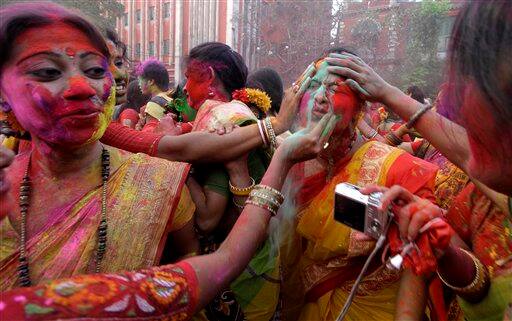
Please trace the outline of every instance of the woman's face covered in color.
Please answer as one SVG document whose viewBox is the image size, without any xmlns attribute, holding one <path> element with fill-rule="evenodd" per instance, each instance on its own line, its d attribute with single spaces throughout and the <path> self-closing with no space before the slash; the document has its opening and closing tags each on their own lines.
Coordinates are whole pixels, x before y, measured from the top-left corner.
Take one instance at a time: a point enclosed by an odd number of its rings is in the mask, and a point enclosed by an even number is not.
<svg viewBox="0 0 512 321">
<path fill-rule="evenodd" d="M 84 33 L 70 25 L 57 22 L 43 27 L 29 29 L 21 34 L 12 45 L 13 49 L 10 60 L 5 64 L 1 72 L 0 85 L 2 97 L 11 107 L 17 120 L 32 136 L 48 144 L 69 148 L 77 147 L 97 140 L 101 137 L 110 121 L 115 100 L 112 76 L 108 70 L 108 62 L 105 56 L 95 47 Z"/>
<path fill-rule="evenodd" d="M 108 47 L 111 57 L 109 63 L 109 69 L 114 78 L 116 86 L 116 105 L 118 105 L 126 102 L 126 94 L 129 77 L 128 69 L 128 65 L 127 61 L 119 47 L 115 45 L 112 41 L 108 40 L 107 43 Z"/>
<path fill-rule="evenodd" d="M 360 110 L 360 102 L 358 96 L 344 83 L 344 79 L 339 76 L 328 73 L 327 69 L 328 65 L 322 61 L 317 64 L 317 69 L 309 87 L 306 91 L 301 101 L 299 113 L 301 126 L 305 126 L 309 122 L 318 122 L 326 113 L 331 112 L 341 117 L 336 125 L 334 133 L 339 133 L 346 129 Z"/>
</svg>

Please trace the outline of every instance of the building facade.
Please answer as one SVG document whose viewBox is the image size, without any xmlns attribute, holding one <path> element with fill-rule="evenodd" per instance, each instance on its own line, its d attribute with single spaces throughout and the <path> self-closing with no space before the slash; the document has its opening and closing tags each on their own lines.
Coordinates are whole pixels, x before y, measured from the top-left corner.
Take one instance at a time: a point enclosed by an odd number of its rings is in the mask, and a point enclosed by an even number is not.
<svg viewBox="0 0 512 321">
<path fill-rule="evenodd" d="M 183 75 L 182 62 L 191 48 L 201 43 L 209 41 L 219 41 L 236 48 L 238 44 L 238 33 L 237 16 L 243 0 L 118 0 L 125 8 L 123 16 L 117 18 L 116 28 L 120 38 L 128 46 L 128 56 L 135 64 L 146 59 L 153 57 L 163 62 L 167 67 L 172 81 L 179 82 Z"/>
</svg>

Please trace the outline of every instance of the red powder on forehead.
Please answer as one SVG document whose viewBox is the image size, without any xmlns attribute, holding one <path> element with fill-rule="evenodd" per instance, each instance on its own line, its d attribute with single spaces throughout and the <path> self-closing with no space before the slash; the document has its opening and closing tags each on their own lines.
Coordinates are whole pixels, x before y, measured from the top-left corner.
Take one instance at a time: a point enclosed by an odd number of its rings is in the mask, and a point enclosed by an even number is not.
<svg viewBox="0 0 512 321">
<path fill-rule="evenodd" d="M 28 29 L 16 38 L 15 44 L 22 47 L 21 52 L 16 52 L 15 54 L 19 55 L 17 60 L 21 60 L 25 58 L 41 52 L 58 50 L 63 51 L 67 54 L 73 52 L 73 53 L 84 52 L 92 52 L 102 56 L 101 52 L 95 47 L 85 33 L 74 27 L 68 24 L 60 22 L 55 22 L 53 24 L 41 27 Z"/>
<path fill-rule="evenodd" d="M 328 99 L 331 99 L 335 114 L 343 114 L 344 116 L 349 114 L 353 117 L 355 111 L 359 108 L 360 100 L 358 96 L 354 93 L 350 87 L 340 80 L 337 84 L 336 90 L 333 94 L 329 94 Z"/>
</svg>

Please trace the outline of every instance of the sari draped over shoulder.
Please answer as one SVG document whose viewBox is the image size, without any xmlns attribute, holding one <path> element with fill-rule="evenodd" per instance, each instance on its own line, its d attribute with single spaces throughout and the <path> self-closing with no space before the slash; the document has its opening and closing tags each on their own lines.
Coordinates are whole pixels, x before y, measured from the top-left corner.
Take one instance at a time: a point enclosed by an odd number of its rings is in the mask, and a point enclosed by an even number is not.
<svg viewBox="0 0 512 321">
<path fill-rule="evenodd" d="M 502 320 L 506 307 L 512 304 L 512 219 L 510 215 L 501 209 L 482 193 L 474 184 L 470 183 L 462 191 L 454 201 L 452 206 L 445 217 L 458 234 L 470 247 L 475 256 L 488 268 L 491 279 L 491 285 L 487 295 L 480 303 L 472 304 L 459 298 L 458 301 L 461 307 L 465 319 L 469 321 L 486 320 Z"/>
<path fill-rule="evenodd" d="M 193 131 L 205 130 L 216 121 L 219 121 L 224 123 L 229 122 L 240 126 L 248 124 L 255 123 L 257 119 L 248 106 L 236 100 L 232 100 L 231 102 L 225 102 L 213 100 L 206 100 L 198 111 L 194 122 Z"/>
<path fill-rule="evenodd" d="M 298 219 L 296 231 L 302 240 L 296 247 L 300 254 L 286 254 L 295 260 L 291 262 L 287 260 L 285 264 L 285 298 L 289 291 L 303 290 L 305 304 L 300 311 L 300 320 L 335 320 L 349 294 L 350 290 L 366 259 L 374 247 L 375 241 L 361 233 L 335 221 L 333 216 L 335 186 L 343 181 L 362 186 L 373 184 L 388 186 L 399 184 L 416 194 L 432 200 L 434 183 L 437 167 L 396 148 L 377 142 L 368 142 L 358 149 L 351 159 L 338 170 L 332 180 L 323 184 L 315 184 L 307 178 L 308 164 L 294 169 L 302 172 L 303 186 L 320 186 L 317 191 L 310 190 L 310 194 L 300 197 L 298 205 Z M 346 320 L 393 320 L 396 298 L 398 287 L 399 274 L 383 268 L 380 260 L 376 259 L 361 283 L 358 293 L 354 300 Z M 314 180 L 325 179 L 325 176 L 311 176 Z M 285 301 L 285 309 L 294 307 Z M 294 172 L 294 177 L 302 176 Z M 286 279 L 288 273 L 291 281 Z"/>
<path fill-rule="evenodd" d="M 113 149 L 111 153 L 111 159 L 117 157 L 122 163 L 116 172 L 112 173 L 107 185 L 107 220 L 108 224 L 106 253 L 101 266 L 101 272 L 115 272 L 123 270 L 138 270 L 158 264 L 168 232 L 172 227 L 174 217 L 188 172 L 189 164 L 156 159 L 143 154 L 132 154 L 121 160 L 121 151 Z M 102 187 L 98 186 L 85 195 L 52 213 L 52 218 L 41 231 L 27 241 L 28 257 L 32 282 L 36 285 L 50 280 L 94 272 L 95 264 L 94 260 L 97 243 L 97 230 L 100 220 Z M 0 223 L 0 289 L 4 290 L 16 287 L 18 280 L 19 236 L 7 218 Z"/>
<path fill-rule="evenodd" d="M 271 242 L 267 239 L 254 256 L 242 274 L 230 284 L 230 288 L 234 295 L 237 303 L 241 309 L 245 320 L 270 320 L 275 312 L 278 304 L 280 287 L 280 263 L 278 251 L 272 249 Z M 239 101 L 224 102 L 212 100 L 207 100 L 199 109 L 194 122 L 193 131 L 206 130 L 217 122 L 224 123 L 228 122 L 240 126 L 248 125 L 256 122 L 257 118 L 248 106 Z M 268 160 L 261 150 L 253 150 L 248 157 L 248 165 L 251 176 L 258 183 L 264 175 L 266 164 Z M 210 165 L 205 173 L 210 177 L 205 177 L 203 182 L 205 186 L 220 193 L 229 195 L 229 186 L 226 179 L 225 186 L 219 186 L 222 181 L 213 177 L 227 175 L 223 167 L 214 168 Z M 226 292 L 214 301 L 224 310 L 226 315 L 232 315 L 232 310 L 236 309 L 232 300 L 221 300 L 225 297 L 230 298 Z M 222 320 L 231 320 L 228 316 Z M 219 305 L 217 301 L 222 301 Z"/>
</svg>

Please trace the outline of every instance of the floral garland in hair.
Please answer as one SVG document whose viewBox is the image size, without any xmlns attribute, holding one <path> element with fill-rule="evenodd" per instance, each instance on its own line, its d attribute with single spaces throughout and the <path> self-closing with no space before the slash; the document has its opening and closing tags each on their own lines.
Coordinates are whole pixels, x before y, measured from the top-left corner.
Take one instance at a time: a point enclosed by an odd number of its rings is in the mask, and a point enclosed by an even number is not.
<svg viewBox="0 0 512 321">
<path fill-rule="evenodd" d="M 258 108 L 265 113 L 270 109 L 271 105 L 271 100 L 269 96 L 263 91 L 258 89 L 248 88 L 241 88 L 243 89 L 235 90 L 232 94 L 233 99 L 238 100 L 246 104 L 252 104 Z"/>
</svg>

